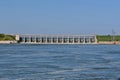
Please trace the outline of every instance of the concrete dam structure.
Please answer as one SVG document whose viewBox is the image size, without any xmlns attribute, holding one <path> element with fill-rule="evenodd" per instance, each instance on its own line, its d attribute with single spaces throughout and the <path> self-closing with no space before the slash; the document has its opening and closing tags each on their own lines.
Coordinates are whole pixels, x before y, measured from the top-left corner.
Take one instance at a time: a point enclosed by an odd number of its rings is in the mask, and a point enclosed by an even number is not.
<svg viewBox="0 0 120 80">
<path fill-rule="evenodd" d="M 16 41 L 17 39 L 18 43 L 25 44 L 97 44 L 97 42 L 96 35 L 16 35 Z"/>
</svg>

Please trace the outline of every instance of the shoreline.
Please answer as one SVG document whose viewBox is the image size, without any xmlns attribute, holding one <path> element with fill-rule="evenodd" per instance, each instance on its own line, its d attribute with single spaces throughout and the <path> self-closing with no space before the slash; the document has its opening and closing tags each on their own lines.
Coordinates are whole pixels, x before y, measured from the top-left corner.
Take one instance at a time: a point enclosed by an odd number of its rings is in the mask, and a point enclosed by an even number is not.
<svg viewBox="0 0 120 80">
<path fill-rule="evenodd" d="M 114 45 L 112 44 L 116 45 L 120 45 L 120 41 L 100 41 L 96 43 L 93 44 L 103 45 Z M 8 41 L 0 41 L 0 44 L 41 44 L 39 43 L 18 43 L 18 42 L 14 40 L 15 41 L 6 40 Z M 80 44 L 82 44 L 81 42 Z M 92 44 L 94 43 L 90 43 Z M 70 43 L 69 45 L 71 45 Z M 87 44 L 87 43 L 86 42 L 86 44 Z M 88 44 L 89 44 L 89 43 L 88 42 Z M 57 44 L 56 43 L 56 45 L 57 45 Z"/>
</svg>

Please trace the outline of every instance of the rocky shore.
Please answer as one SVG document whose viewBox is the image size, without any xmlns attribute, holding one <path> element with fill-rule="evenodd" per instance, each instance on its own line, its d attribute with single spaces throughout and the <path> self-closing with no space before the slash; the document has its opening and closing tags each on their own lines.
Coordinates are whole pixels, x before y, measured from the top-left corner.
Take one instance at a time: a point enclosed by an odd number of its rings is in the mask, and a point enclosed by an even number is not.
<svg viewBox="0 0 120 80">
<path fill-rule="evenodd" d="M 120 41 L 100 41 L 96 44 L 120 44 Z"/>
<path fill-rule="evenodd" d="M 11 41 L 7 40 L 9 41 L 0 41 L 0 44 L 13 44 L 18 42 L 16 41 Z"/>
</svg>

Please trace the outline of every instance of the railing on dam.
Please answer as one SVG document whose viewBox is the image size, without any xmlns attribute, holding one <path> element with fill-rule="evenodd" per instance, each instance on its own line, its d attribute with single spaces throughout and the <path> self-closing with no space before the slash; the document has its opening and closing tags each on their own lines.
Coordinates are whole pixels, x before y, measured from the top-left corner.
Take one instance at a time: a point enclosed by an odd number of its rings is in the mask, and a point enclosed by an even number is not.
<svg viewBox="0 0 120 80">
<path fill-rule="evenodd" d="M 33 44 L 31 43 L 36 44 L 94 44 L 98 41 L 97 40 L 95 35 L 16 35 L 16 41 L 17 39 L 19 43 L 24 43 Z"/>
</svg>

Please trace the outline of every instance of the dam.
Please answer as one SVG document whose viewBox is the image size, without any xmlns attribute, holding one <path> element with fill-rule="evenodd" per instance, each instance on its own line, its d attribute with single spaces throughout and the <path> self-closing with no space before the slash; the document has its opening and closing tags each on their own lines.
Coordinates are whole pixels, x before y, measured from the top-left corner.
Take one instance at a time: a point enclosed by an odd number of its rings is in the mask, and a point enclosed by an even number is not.
<svg viewBox="0 0 120 80">
<path fill-rule="evenodd" d="M 33 35 L 24 34 L 20 35 L 16 35 L 16 40 L 19 42 L 17 43 L 26 44 L 96 44 L 97 42 L 96 35 Z"/>
</svg>

